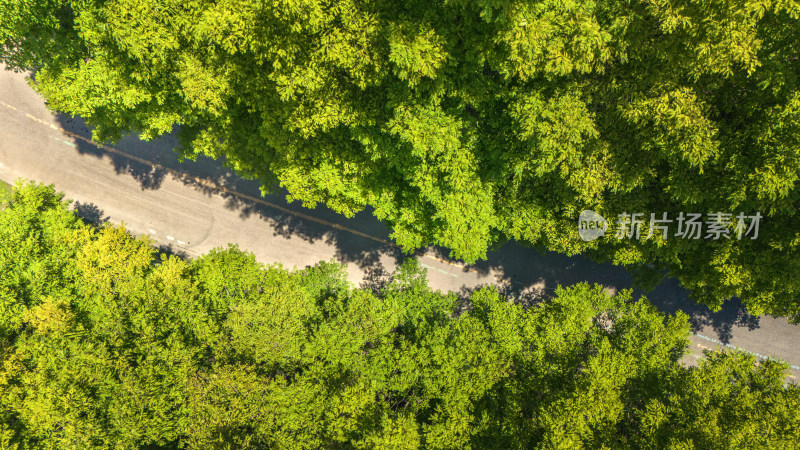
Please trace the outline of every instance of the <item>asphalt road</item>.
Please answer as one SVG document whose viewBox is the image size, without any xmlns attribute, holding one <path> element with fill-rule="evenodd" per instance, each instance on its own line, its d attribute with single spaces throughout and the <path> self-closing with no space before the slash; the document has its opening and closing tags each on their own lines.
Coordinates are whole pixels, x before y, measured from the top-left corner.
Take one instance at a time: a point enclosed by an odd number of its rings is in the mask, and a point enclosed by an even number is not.
<svg viewBox="0 0 800 450">
<path fill-rule="evenodd" d="M 124 224 L 132 234 L 148 235 L 163 248 L 191 258 L 232 242 L 255 254 L 259 261 L 301 268 L 326 259 L 346 263 L 352 283 L 367 286 L 381 283 L 405 256 L 389 240 L 390 231 L 367 211 L 348 219 L 322 207 L 310 211 L 297 203 L 287 204 L 284 192 L 262 197 L 255 182 L 235 176 L 219 162 L 205 158 L 180 162 L 172 150 L 176 144 L 173 135 L 148 143 L 129 136 L 111 146 L 92 143 L 90 131 L 80 119 L 49 112 L 41 98 L 26 84 L 25 75 L 0 69 L 0 179 L 13 183 L 18 176 L 57 186 L 86 218 Z M 511 243 L 490 254 L 488 260 L 469 266 L 448 259 L 444 250 L 433 247 L 417 253 L 420 263 L 427 268 L 430 284 L 436 289 L 456 291 L 463 295 L 481 285 L 498 284 L 511 295 L 521 298 L 536 298 L 552 293 L 556 286 L 585 281 L 603 284 L 613 291 L 631 287 L 632 279 L 622 267 L 551 253 L 545 254 Z M 695 304 L 673 278 L 645 295 L 660 309 L 671 314 L 680 309 L 690 315 L 693 327 L 692 352 L 684 361 L 693 365 L 702 355 L 700 350 L 726 347 L 739 349 L 760 356 L 785 360 L 792 366 L 790 381 L 796 382 L 800 376 L 800 327 L 779 318 L 750 316 L 742 306 L 731 302 L 717 314 Z"/>
</svg>

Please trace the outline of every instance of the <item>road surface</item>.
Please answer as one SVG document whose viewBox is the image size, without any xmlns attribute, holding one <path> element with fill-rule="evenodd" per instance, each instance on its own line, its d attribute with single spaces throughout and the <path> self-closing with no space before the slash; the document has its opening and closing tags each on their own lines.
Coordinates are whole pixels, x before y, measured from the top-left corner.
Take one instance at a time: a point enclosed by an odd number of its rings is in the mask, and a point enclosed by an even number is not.
<svg viewBox="0 0 800 450">
<path fill-rule="evenodd" d="M 191 258 L 232 242 L 255 254 L 259 261 L 300 268 L 333 258 L 347 264 L 350 280 L 357 285 L 380 283 L 404 257 L 388 238 L 390 232 L 367 211 L 347 219 L 324 208 L 311 210 L 285 202 L 285 193 L 260 197 L 257 183 L 237 177 L 217 161 L 204 158 L 180 163 L 173 149 L 176 143 L 173 135 L 149 143 L 130 136 L 111 146 L 93 143 L 90 132 L 81 120 L 50 112 L 41 98 L 26 84 L 25 75 L 0 69 L 0 179 L 10 182 L 22 177 L 49 184 L 64 192 L 84 217 L 124 224 L 132 234 L 148 235 L 160 246 Z M 418 253 L 419 262 L 428 269 L 430 284 L 436 289 L 456 291 L 463 295 L 481 285 L 498 284 L 510 294 L 525 298 L 547 295 L 559 284 L 567 285 L 580 281 L 598 282 L 613 290 L 629 288 L 633 280 L 623 268 L 553 253 L 545 254 L 512 243 L 489 255 L 488 260 L 471 266 L 448 260 L 444 251 L 433 247 Z M 646 295 L 660 310 L 671 313 L 680 309 L 690 315 L 693 327 L 692 354 L 684 360 L 691 365 L 702 357 L 701 350 L 726 347 L 742 349 L 760 357 L 786 360 L 791 366 L 790 382 L 800 379 L 800 327 L 779 318 L 749 316 L 741 305 L 730 303 L 717 314 L 695 304 L 673 278 Z"/>
</svg>

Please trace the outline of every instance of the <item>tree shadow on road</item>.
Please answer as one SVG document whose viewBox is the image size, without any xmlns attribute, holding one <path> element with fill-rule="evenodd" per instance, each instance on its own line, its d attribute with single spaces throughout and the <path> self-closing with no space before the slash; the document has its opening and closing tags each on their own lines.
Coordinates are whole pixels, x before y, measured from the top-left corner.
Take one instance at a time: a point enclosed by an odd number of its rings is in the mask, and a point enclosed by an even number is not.
<svg viewBox="0 0 800 450">
<path fill-rule="evenodd" d="M 201 156 L 195 161 L 181 160 L 175 150 L 179 142 L 173 133 L 147 143 L 131 135 L 104 149 L 80 139 L 75 139 L 78 152 L 109 161 L 117 174 L 131 176 L 140 184 L 142 190 L 159 189 L 168 176 L 209 197 L 217 195 L 225 199 L 225 207 L 244 218 L 257 217 L 272 226 L 272 237 L 302 240 L 311 244 L 322 242 L 335 248 L 337 261 L 356 265 L 368 274 L 362 286 L 371 289 L 379 289 L 385 283 L 387 272 L 380 259 L 387 256 L 398 263 L 406 256 L 392 244 L 388 244 L 390 231 L 366 209 L 349 219 L 323 206 L 310 210 L 295 202 L 290 204 L 286 200 L 286 192 L 281 189 L 267 196 L 261 196 L 258 181 L 238 177 L 220 161 Z M 601 284 L 615 290 L 631 288 L 634 280 L 624 268 L 607 263 L 599 264 L 580 256 L 571 257 L 553 252 L 545 253 L 512 242 L 488 253 L 488 259 L 465 267 L 481 274 L 498 273 L 502 277 L 501 292 L 519 302 L 533 304 L 552 295 L 557 285 L 567 286 L 583 281 Z M 688 292 L 673 279 L 667 279 L 648 294 L 634 289 L 634 296 L 644 295 L 663 312 L 672 313 L 681 310 L 688 314 L 694 331 L 712 329 L 724 344 L 730 340 L 734 327 L 759 328 L 759 319 L 750 315 L 738 301 L 727 301 L 721 311 L 714 312 L 690 299 Z M 65 130 L 87 139 L 91 139 L 91 132 L 81 119 L 59 114 L 57 118 Z M 448 252 L 438 247 L 431 247 L 426 251 L 442 259 L 448 259 Z M 474 288 L 464 288 L 458 294 L 464 299 Z M 86 215 L 95 214 L 88 208 Z"/>
<path fill-rule="evenodd" d="M 133 136 L 128 136 L 113 144 L 96 145 L 85 140 L 91 140 L 91 130 L 81 118 L 58 113 L 56 117 L 64 129 L 85 139 L 74 138 L 77 150 L 81 154 L 104 159 L 112 166 L 117 174 L 130 176 L 138 182 L 142 190 L 155 190 L 160 188 L 166 179 L 173 179 L 182 183 L 207 197 L 218 196 L 222 197 L 228 210 L 237 211 L 241 218 L 257 217 L 271 225 L 273 238 L 277 236 L 287 239 L 299 239 L 312 244 L 321 242 L 336 248 L 336 260 L 357 265 L 362 271 L 377 267 L 381 257 L 389 257 L 398 261 L 401 255 L 388 241 L 389 231 L 366 210 L 348 219 L 321 205 L 313 210 L 302 207 L 298 202 L 290 204 L 286 201 L 287 192 L 277 187 L 272 195 L 261 196 L 259 181 L 237 177 L 223 162 L 200 156 L 194 161 L 181 159 L 175 150 L 179 144 L 175 132 L 150 142 L 142 141 Z M 313 216 L 314 221 L 297 215 Z"/>
<path fill-rule="evenodd" d="M 92 225 L 96 227 L 101 227 L 110 220 L 108 216 L 104 216 L 104 212 L 96 205 L 92 203 L 84 203 L 77 201 L 71 205 L 76 214 L 83 219 L 85 223 Z"/>
<path fill-rule="evenodd" d="M 734 328 L 745 327 L 752 330 L 760 327 L 759 318 L 748 313 L 746 307 L 736 299 L 727 301 L 719 312 L 715 312 L 691 299 L 689 291 L 682 287 L 676 279 L 669 277 L 648 293 L 634 287 L 634 279 L 624 267 L 606 263 L 598 263 L 580 255 L 570 257 L 556 252 L 543 252 L 511 241 L 497 250 L 487 252 L 487 259 L 465 267 L 464 270 L 472 269 L 487 277 L 491 271 L 501 274 L 500 292 L 524 305 L 532 305 L 553 295 L 557 286 L 569 286 L 583 281 L 604 286 L 614 291 L 632 289 L 634 298 L 644 297 L 661 311 L 670 314 L 682 311 L 688 315 L 693 332 L 708 332 L 712 330 L 718 340 L 726 344 L 730 341 Z M 439 258 L 446 258 L 447 250 L 432 246 L 430 251 Z M 464 299 L 473 289 L 464 287 L 459 294 Z"/>
<path fill-rule="evenodd" d="M 141 186 L 142 190 L 150 190 L 159 189 L 164 179 L 168 175 L 168 171 L 104 149 L 78 138 L 74 138 L 74 142 L 79 153 L 94 156 L 101 159 L 105 158 L 109 159 L 117 174 L 126 174 L 138 181 Z M 69 116 L 60 112 L 56 114 L 56 118 L 64 129 L 73 134 L 91 140 L 92 136 L 90 129 L 81 118 Z M 155 150 L 163 145 L 160 141 L 171 142 L 172 136 L 168 136 L 149 143 L 145 143 L 133 137 L 122 138 L 121 143 L 128 141 L 132 143 L 139 142 L 146 144 L 153 144 L 152 149 L 148 149 L 149 145 L 144 145 L 134 156 L 158 163 L 162 156 L 159 151 Z"/>
</svg>

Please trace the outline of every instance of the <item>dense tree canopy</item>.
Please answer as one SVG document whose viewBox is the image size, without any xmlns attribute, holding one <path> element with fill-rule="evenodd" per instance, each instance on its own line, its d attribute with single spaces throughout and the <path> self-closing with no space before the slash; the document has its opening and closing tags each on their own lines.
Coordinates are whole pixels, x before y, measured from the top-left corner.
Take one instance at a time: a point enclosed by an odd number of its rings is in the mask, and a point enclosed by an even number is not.
<svg viewBox="0 0 800 450">
<path fill-rule="evenodd" d="M 770 361 L 755 367 L 753 357 L 735 353 L 713 353 L 697 368 L 686 368 L 677 362 L 686 349 L 688 324 L 683 314 L 665 318 L 643 299 L 635 301 L 627 290 L 611 297 L 602 287 L 583 284 L 559 289 L 554 299 L 527 309 L 504 300 L 494 288 L 472 292 L 465 310 L 453 293 L 432 292 L 414 259 L 402 266 L 383 289 L 355 289 L 347 283 L 343 266 L 325 262 L 298 272 L 261 264 L 235 247 L 216 250 L 191 262 L 158 254 L 145 240 L 132 238 L 122 228 L 85 226 L 48 186 L 19 184 L 10 207 L 0 213 L 0 441 L 2 448 L 488 448 L 669 448 L 790 447 L 800 441 L 800 388 L 783 384 L 786 365 Z"/>
<path fill-rule="evenodd" d="M 185 155 L 223 156 L 240 174 L 260 179 L 265 189 L 279 183 L 307 206 L 321 202 L 348 216 L 368 206 L 392 227 L 396 241 L 408 250 L 436 242 L 469 262 L 484 257 L 489 246 L 513 239 L 569 254 L 582 252 L 603 259 L 670 270 L 702 302 L 714 308 L 730 297 L 740 297 L 755 314 L 767 312 L 800 320 L 800 219 L 797 215 L 800 173 L 799 2 L 792 0 L 574 0 L 281 0 L 109 0 L 3 0 L 0 4 L 0 59 L 9 66 L 37 70 L 35 85 L 55 109 L 84 116 L 101 139 L 113 139 L 131 130 L 148 139 L 181 127 Z M 763 214 L 758 239 L 708 239 L 662 238 L 579 240 L 577 230 L 578 214 L 588 208 L 613 221 L 621 213 L 642 213 L 646 230 L 652 214 L 725 213 Z"/>
</svg>

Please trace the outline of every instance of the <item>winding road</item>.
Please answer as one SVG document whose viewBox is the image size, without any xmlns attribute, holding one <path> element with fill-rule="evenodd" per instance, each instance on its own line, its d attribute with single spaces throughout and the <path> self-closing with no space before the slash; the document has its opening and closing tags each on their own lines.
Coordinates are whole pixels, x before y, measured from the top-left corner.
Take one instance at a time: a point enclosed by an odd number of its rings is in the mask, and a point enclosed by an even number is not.
<svg viewBox="0 0 800 450">
<path fill-rule="evenodd" d="M 29 87 L 23 74 L 0 69 L 0 179 L 12 183 L 18 176 L 53 185 L 70 199 L 83 217 L 124 225 L 133 234 L 150 236 L 156 245 L 189 258 L 232 243 L 255 254 L 258 261 L 300 268 L 331 258 L 347 264 L 350 281 L 367 287 L 381 283 L 405 256 L 391 242 L 389 230 L 365 210 L 349 220 L 322 207 L 310 210 L 296 203 L 287 204 L 283 191 L 261 197 L 257 183 L 234 175 L 219 162 L 205 158 L 181 162 L 173 150 L 177 143 L 172 135 L 148 143 L 129 136 L 111 146 L 91 141 L 91 132 L 79 118 L 71 118 L 48 110 L 42 98 Z M 581 281 L 600 283 L 613 290 L 629 288 L 633 280 L 623 268 L 553 253 L 545 254 L 511 243 L 490 254 L 488 260 L 469 266 L 447 259 L 447 251 L 434 247 L 416 253 L 421 264 L 427 268 L 430 282 L 435 289 L 456 291 L 463 295 L 481 285 L 496 284 L 513 296 L 529 298 L 548 295 L 559 284 L 567 285 Z M 785 359 L 791 366 L 790 382 L 800 381 L 800 327 L 780 318 L 750 316 L 742 306 L 731 302 L 717 314 L 695 304 L 674 279 L 668 279 L 646 296 L 660 309 L 671 314 L 680 309 L 690 315 L 693 327 L 692 350 L 684 361 L 694 365 L 702 356 L 701 349 L 736 348 L 763 358 Z"/>
</svg>

